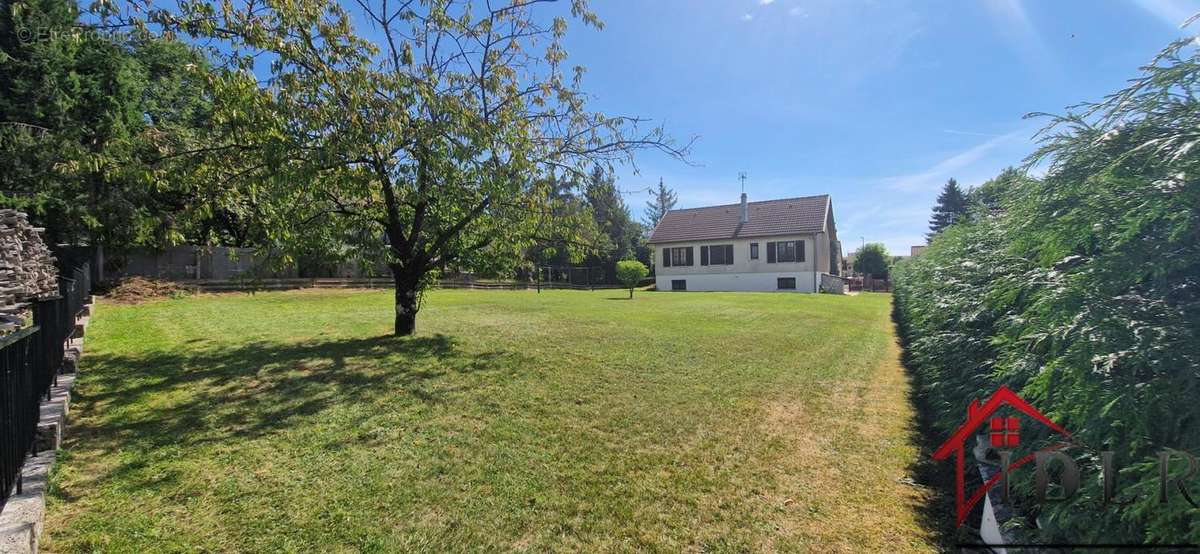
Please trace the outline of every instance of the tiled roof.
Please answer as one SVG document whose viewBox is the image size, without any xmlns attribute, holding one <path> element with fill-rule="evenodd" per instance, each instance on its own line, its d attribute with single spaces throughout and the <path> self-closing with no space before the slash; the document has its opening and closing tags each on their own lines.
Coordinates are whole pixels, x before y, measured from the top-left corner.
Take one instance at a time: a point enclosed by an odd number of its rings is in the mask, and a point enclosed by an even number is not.
<svg viewBox="0 0 1200 554">
<path fill-rule="evenodd" d="M 753 202 L 748 202 L 749 220 L 745 225 L 740 224 L 740 204 L 673 210 L 667 213 L 652 232 L 649 243 L 657 243 L 702 240 L 715 240 L 818 232 L 823 230 L 826 211 L 830 201 L 828 194 L 805 197 Z"/>
</svg>

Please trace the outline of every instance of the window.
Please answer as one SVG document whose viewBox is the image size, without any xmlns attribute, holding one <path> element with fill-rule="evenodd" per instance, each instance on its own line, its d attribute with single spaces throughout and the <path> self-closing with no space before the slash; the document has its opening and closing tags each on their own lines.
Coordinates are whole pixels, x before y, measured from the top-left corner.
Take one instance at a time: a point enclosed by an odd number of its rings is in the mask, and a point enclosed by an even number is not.
<svg viewBox="0 0 1200 554">
<path fill-rule="evenodd" d="M 790 277 L 784 278 L 782 277 L 777 279 L 777 289 L 784 290 L 796 290 L 796 280 L 794 277 Z"/>
<path fill-rule="evenodd" d="M 701 246 L 701 265 L 732 265 L 734 262 L 733 249 L 733 245 L 716 245 L 712 246 Z"/>
<path fill-rule="evenodd" d="M 675 248 L 667 248 L 663 250 L 663 267 L 682 266 L 689 266 L 693 265 L 693 247 L 677 247 Z"/>
<path fill-rule="evenodd" d="M 749 257 L 751 260 L 755 260 L 759 259 L 759 243 L 750 243 L 750 255 Z"/>
<path fill-rule="evenodd" d="M 805 241 L 782 241 L 780 242 L 767 242 L 768 256 L 768 263 L 774 263 L 801 262 L 805 261 L 804 247 Z"/>
<path fill-rule="evenodd" d="M 671 290 L 676 291 L 687 291 L 686 284 L 686 280 L 671 280 Z"/>
</svg>

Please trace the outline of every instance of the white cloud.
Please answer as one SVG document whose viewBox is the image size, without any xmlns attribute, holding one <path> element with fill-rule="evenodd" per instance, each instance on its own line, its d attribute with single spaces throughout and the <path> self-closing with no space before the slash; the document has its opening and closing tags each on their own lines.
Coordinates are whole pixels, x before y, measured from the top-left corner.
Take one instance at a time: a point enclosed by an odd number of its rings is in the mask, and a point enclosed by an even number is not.
<svg viewBox="0 0 1200 554">
<path fill-rule="evenodd" d="M 796 6 L 789 9 L 788 14 L 791 16 L 797 16 L 808 17 L 808 15 L 803 8 L 799 6 Z"/>
<path fill-rule="evenodd" d="M 765 6 L 773 3 L 776 0 L 759 0 L 759 4 Z"/>
<path fill-rule="evenodd" d="M 913 191 L 924 190 L 941 186 L 943 182 L 955 173 L 968 167 L 984 158 L 986 154 L 997 147 L 1026 133 L 1026 130 L 1022 129 L 1002 135 L 996 136 L 988 140 L 940 161 L 924 171 L 884 178 L 882 181 L 891 189 L 903 191 Z"/>
<path fill-rule="evenodd" d="M 741 20 L 744 21 L 748 22 L 753 20 L 754 16 L 750 13 L 746 13 L 741 16 Z"/>
</svg>

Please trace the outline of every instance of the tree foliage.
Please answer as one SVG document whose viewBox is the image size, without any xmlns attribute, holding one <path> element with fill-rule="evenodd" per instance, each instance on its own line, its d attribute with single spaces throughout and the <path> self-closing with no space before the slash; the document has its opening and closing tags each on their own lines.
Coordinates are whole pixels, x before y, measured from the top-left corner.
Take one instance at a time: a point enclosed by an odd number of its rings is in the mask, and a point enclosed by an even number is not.
<svg viewBox="0 0 1200 554">
<path fill-rule="evenodd" d="M 439 270 L 452 267 L 490 273 L 513 270 L 555 214 L 552 171 L 581 178 L 592 165 L 628 162 L 639 148 L 656 148 L 681 158 L 686 149 L 673 146 L 660 127 L 648 127 L 643 119 L 588 111 L 581 85 L 584 68 L 567 66 L 563 40 L 569 19 L 535 12 L 544 2 L 521 2 L 499 6 L 456 1 L 330 3 L 314 0 L 265 5 L 249 0 L 242 2 L 181 2 L 172 10 L 149 9 L 152 22 L 199 39 L 218 39 L 230 64 L 240 69 L 216 81 L 216 145 L 203 151 L 216 180 L 242 182 L 272 245 L 286 252 L 314 245 L 347 245 L 365 258 L 386 260 L 395 282 L 396 334 L 413 333 L 422 293 Z M 589 27 L 602 25 L 583 0 L 572 1 L 569 16 Z"/>
<path fill-rule="evenodd" d="M 659 185 L 651 190 L 651 200 L 647 201 L 645 210 L 643 223 L 649 229 L 654 229 L 665 214 L 672 209 L 673 209 L 677 202 L 677 194 L 671 189 L 665 186 L 661 177 L 658 184 Z"/>
<path fill-rule="evenodd" d="M 94 245 L 159 246 L 200 238 L 202 226 L 212 221 L 212 213 L 203 211 L 203 187 L 190 170 L 172 162 L 170 152 L 204 141 L 210 105 L 206 89 L 210 67 L 196 50 L 184 44 L 139 33 L 117 34 L 81 22 L 76 3 L 65 0 L 20 0 L 3 2 L 0 11 L 0 90 L 0 159 L 6 170 L 0 177 L 0 202 L 28 211 L 38 224 L 46 227 L 52 242 L 88 242 Z"/>
<path fill-rule="evenodd" d="M 967 211 L 967 200 L 965 195 L 955 179 L 951 178 L 947 181 L 938 197 L 931 217 L 928 237 L 931 238 L 946 228 L 963 218 Z"/>
<path fill-rule="evenodd" d="M 1028 161 L 1046 163 L 1047 175 L 1040 180 L 1008 171 L 982 187 L 967 221 L 944 230 L 921 256 L 896 267 L 896 300 L 909 362 L 918 374 L 922 393 L 936 412 L 938 429 L 946 434 L 961 421 L 967 403 L 1007 384 L 1072 433 L 1078 446 L 1070 450 L 1085 475 L 1080 491 L 1067 502 L 1019 505 L 1023 514 L 1038 521 L 1036 532 L 1031 519 L 1014 521 L 1037 539 L 1062 542 L 1173 543 L 1200 541 L 1195 510 L 1174 491 L 1168 504 L 1158 503 L 1157 454 L 1167 448 L 1200 454 L 1200 371 L 1200 152 L 1194 148 L 1200 141 L 1200 58 L 1192 41 L 1180 41 L 1165 49 L 1131 86 L 1096 103 L 1079 105 L 1064 116 L 1051 116 L 1040 147 Z M 1116 507 L 1100 505 L 1099 453 L 1102 449 L 1115 452 L 1115 466 L 1121 469 Z M 1013 485 L 1026 492 L 1032 487 L 1027 472 Z"/>
<path fill-rule="evenodd" d="M 888 279 L 891 258 L 888 254 L 885 246 L 878 243 L 868 243 L 857 252 L 853 265 L 853 270 L 861 274 L 870 275 L 876 278 L 884 279 Z"/>
<path fill-rule="evenodd" d="M 649 269 L 641 261 L 629 259 L 627 260 L 622 260 L 617 263 L 616 272 L 618 280 L 629 289 L 629 297 L 632 298 L 634 289 L 640 281 L 646 277 L 649 273 Z"/>
</svg>

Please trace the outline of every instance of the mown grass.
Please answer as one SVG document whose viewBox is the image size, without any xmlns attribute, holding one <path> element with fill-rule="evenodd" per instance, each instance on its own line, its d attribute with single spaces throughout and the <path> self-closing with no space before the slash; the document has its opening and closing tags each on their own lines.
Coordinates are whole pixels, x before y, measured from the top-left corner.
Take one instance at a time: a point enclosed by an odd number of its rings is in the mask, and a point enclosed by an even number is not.
<svg viewBox="0 0 1200 554">
<path fill-rule="evenodd" d="M 570 551 L 921 550 L 931 548 L 930 532 L 922 519 L 923 490 L 903 483 L 917 457 L 905 376 L 898 363 L 885 294 L 850 297 L 756 293 L 640 293 L 630 302 L 622 292 L 433 291 L 421 313 L 417 338 L 389 338 L 390 294 L 381 292 L 296 292 L 200 296 L 133 306 L 100 305 L 89 335 L 64 456 L 54 477 L 46 526 L 49 551 Z"/>
</svg>

